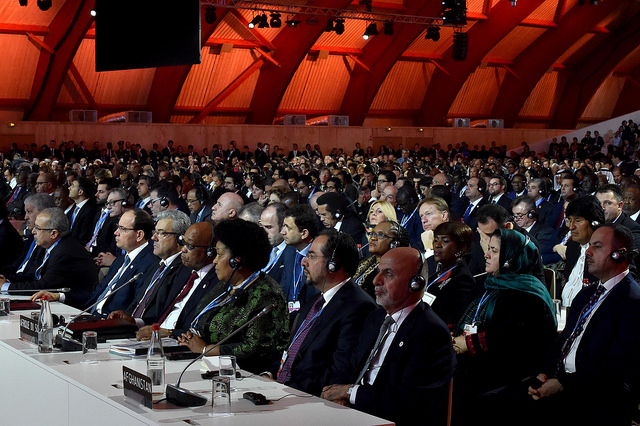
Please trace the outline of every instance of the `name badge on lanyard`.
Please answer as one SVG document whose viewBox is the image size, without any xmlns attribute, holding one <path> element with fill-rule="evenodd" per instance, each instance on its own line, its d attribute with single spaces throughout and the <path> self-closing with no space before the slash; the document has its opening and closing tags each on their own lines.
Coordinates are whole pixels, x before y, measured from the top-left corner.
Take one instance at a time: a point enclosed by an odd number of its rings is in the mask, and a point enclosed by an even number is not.
<svg viewBox="0 0 640 426">
<path fill-rule="evenodd" d="M 433 302 L 435 301 L 437 296 L 427 292 L 426 291 L 423 295 L 422 300 L 423 301 L 429 305 L 432 306 Z"/>
<path fill-rule="evenodd" d="M 463 334 L 466 335 L 477 334 L 477 327 L 475 323 L 471 324 L 465 324 Z"/>
<path fill-rule="evenodd" d="M 300 310 L 300 302 L 298 301 L 291 301 L 293 302 L 288 302 L 288 307 L 289 313 L 291 313 Z"/>
</svg>

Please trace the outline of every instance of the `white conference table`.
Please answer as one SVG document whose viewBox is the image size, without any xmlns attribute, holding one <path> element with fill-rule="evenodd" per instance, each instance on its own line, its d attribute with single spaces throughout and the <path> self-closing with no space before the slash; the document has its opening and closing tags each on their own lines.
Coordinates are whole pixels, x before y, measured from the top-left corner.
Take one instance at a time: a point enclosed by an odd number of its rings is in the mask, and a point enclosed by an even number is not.
<svg viewBox="0 0 640 426">
<path fill-rule="evenodd" d="M 3 385 L 0 390 L 0 423 L 7 424 L 88 425 L 136 425 L 140 424 L 183 425 L 283 425 L 300 422 L 309 425 L 388 425 L 393 423 L 352 409 L 346 408 L 257 376 L 251 376 L 235 382 L 230 413 L 220 413 L 208 404 L 202 407 L 182 408 L 162 402 L 149 409 L 124 396 L 121 367 L 125 366 L 146 375 L 146 358 L 132 358 L 109 354 L 110 343 L 99 344 L 99 364 L 81 364 L 82 356 L 79 352 L 57 352 L 45 354 L 38 353 L 36 345 L 19 339 L 19 315 L 29 316 L 31 311 L 14 311 L 9 318 L 0 318 L 0 375 Z M 210 398 L 212 381 L 201 379 L 197 361 L 183 376 L 181 387 L 198 392 Z M 246 390 L 261 393 L 271 400 L 293 394 L 266 406 L 256 406 L 241 397 Z M 175 384 L 180 373 L 189 361 L 166 361 L 166 382 Z M 67 315 L 77 313 L 76 309 L 57 303 L 52 303 L 52 313 Z M 243 376 L 250 374 L 243 371 Z"/>
</svg>

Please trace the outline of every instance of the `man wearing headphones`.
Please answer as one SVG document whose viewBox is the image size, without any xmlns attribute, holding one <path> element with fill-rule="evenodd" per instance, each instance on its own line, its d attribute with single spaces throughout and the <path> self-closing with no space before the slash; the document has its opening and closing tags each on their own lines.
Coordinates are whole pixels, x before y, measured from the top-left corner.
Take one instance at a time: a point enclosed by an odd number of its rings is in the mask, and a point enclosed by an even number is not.
<svg viewBox="0 0 640 426">
<path fill-rule="evenodd" d="M 480 207 L 488 203 L 488 202 L 484 196 L 486 192 L 487 184 L 483 178 L 473 177 L 468 180 L 466 187 L 465 194 L 469 201 L 469 202 L 462 217 L 463 221 L 473 230 L 476 230 L 478 221 L 477 218 L 477 213 Z"/>
<path fill-rule="evenodd" d="M 597 228 L 605 223 L 604 211 L 595 196 L 582 196 L 575 199 L 569 203 L 566 209 L 566 222 L 571 234 L 571 240 L 566 243 L 566 261 L 563 275 L 566 283 L 562 290 L 562 306 L 570 307 L 574 298 L 582 288 L 598 280 L 587 269 L 586 254 L 592 235 Z"/>
<path fill-rule="evenodd" d="M 192 224 L 195 223 L 210 220 L 211 214 L 211 208 L 208 204 L 208 194 L 204 186 L 196 185 L 188 191 L 186 199 L 188 207 L 190 211 L 190 219 Z"/>
<path fill-rule="evenodd" d="M 349 208 L 349 203 L 344 195 L 336 193 L 325 193 L 317 199 L 318 209 L 318 214 L 324 227 L 328 229 L 334 229 L 343 233 L 350 235 L 354 241 L 362 241 L 364 236 L 365 230 L 364 226 L 353 213 Z"/>
<path fill-rule="evenodd" d="M 553 246 L 555 241 L 554 237 L 555 233 L 553 229 L 547 226 L 539 220 L 538 213 L 534 200 L 526 195 L 524 195 L 515 199 L 512 203 L 511 211 L 513 215 L 513 219 L 515 223 L 526 231 L 536 242 L 541 255 L 543 256 L 543 264 L 546 257 L 553 257 Z"/>
<path fill-rule="evenodd" d="M 171 183 L 165 180 L 159 182 L 153 186 L 150 192 L 151 196 L 151 199 L 148 204 L 150 207 L 153 217 L 156 218 L 161 211 L 172 210 L 178 209 L 179 197 L 177 190 Z"/>
<path fill-rule="evenodd" d="M 553 215 L 553 205 L 546 200 L 546 198 L 549 194 L 549 182 L 545 179 L 532 179 L 528 186 L 528 191 L 526 195 L 530 198 L 534 200 L 539 221 L 552 228 L 555 226 L 556 219 Z"/>
<path fill-rule="evenodd" d="M 324 386 L 334 383 L 348 383 L 351 375 L 349 363 L 367 314 L 376 308 L 374 301 L 351 279 L 357 268 L 359 257 L 353 238 L 345 234 L 329 230 L 321 233 L 312 243 L 308 252 L 301 262 L 307 282 L 321 293 L 301 309 L 292 328 L 289 346 L 283 354 L 276 380 L 297 389 L 319 396 Z"/>
<path fill-rule="evenodd" d="M 419 252 L 412 248 L 403 247 L 392 249 L 382 256 L 379 267 L 380 272 L 374 280 L 377 303 L 383 308 L 370 313 L 351 360 L 349 382 L 334 381 L 323 389 L 322 398 L 403 424 L 415 424 L 418 420 L 422 424 L 444 424 L 446 419 L 447 393 L 456 362 L 448 329 L 427 303 L 421 301 L 426 281 L 421 274 L 422 264 Z"/>
<path fill-rule="evenodd" d="M 602 226 L 593 232 L 586 254 L 588 270 L 597 280 L 598 284 L 582 289 L 574 299 L 564 330 L 546 361 L 544 371 L 536 377 L 541 382 L 528 388 L 528 392 L 531 397 L 531 413 L 540 415 L 531 419 L 533 424 L 566 425 L 570 424 L 591 425 L 630 425 L 633 413 L 637 411 L 637 401 L 633 397 L 639 366 L 637 361 L 640 356 L 640 286 L 629 274 L 633 238 L 629 230 L 616 224 Z M 517 418 L 528 418 L 520 410 Z"/>
</svg>

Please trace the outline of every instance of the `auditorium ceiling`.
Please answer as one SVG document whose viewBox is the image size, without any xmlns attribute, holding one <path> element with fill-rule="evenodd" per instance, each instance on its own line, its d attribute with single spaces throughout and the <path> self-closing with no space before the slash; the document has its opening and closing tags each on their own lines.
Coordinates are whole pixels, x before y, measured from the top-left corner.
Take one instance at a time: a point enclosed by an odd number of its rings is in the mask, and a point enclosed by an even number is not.
<svg viewBox="0 0 640 426">
<path fill-rule="evenodd" d="M 205 22 L 202 4 L 201 63 L 196 65 L 102 72 L 95 71 L 94 0 L 53 0 L 51 9 L 42 12 L 35 0 L 22 7 L 19 0 L 0 0 L 0 120 L 69 121 L 69 110 L 98 110 L 98 118 L 128 110 L 151 111 L 155 123 L 275 124 L 286 114 L 306 115 L 307 119 L 328 115 L 347 115 L 351 125 L 444 126 L 453 118 L 466 117 L 479 124 L 488 119 L 502 119 L 506 128 L 574 128 L 640 110 L 640 2 L 636 0 L 467 0 L 467 24 L 457 30 L 468 34 L 468 50 L 465 61 L 453 60 L 453 27 L 440 27 L 440 40 L 425 39 L 428 25 L 395 21 L 392 35 L 383 34 L 382 23 L 378 24 L 379 33 L 365 41 L 362 36 L 368 24 L 366 20 L 346 19 L 344 33 L 325 32 L 328 17 L 288 16 L 301 21 L 297 27 L 247 28 L 256 12 L 240 8 L 217 6 L 214 23 Z M 373 14 L 421 17 L 441 17 L 441 0 L 373 0 L 371 7 Z M 290 0 L 276 3 L 300 6 L 366 12 L 361 0 L 318 0 L 309 2 Z"/>
</svg>

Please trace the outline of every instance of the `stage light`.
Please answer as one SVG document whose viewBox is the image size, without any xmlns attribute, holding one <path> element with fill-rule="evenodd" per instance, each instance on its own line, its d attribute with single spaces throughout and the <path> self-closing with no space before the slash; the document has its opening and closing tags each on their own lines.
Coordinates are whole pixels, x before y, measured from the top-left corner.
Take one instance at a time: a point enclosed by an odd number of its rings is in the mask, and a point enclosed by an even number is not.
<svg viewBox="0 0 640 426">
<path fill-rule="evenodd" d="M 300 20 L 290 19 L 292 18 L 285 20 L 285 24 L 289 27 L 295 28 L 296 27 L 302 22 Z"/>
<path fill-rule="evenodd" d="M 209 24 L 213 24 L 215 23 L 217 18 L 216 14 L 216 10 L 215 7 L 211 6 L 207 6 L 205 9 L 205 13 L 204 18 L 206 23 Z"/>
<path fill-rule="evenodd" d="M 28 0 L 19 0 L 20 7 L 21 6 L 27 6 Z"/>
<path fill-rule="evenodd" d="M 90 15 L 93 17 L 96 17 L 97 13 L 96 13 L 95 9 L 93 9 L 90 11 Z"/>
<path fill-rule="evenodd" d="M 430 39 L 434 41 L 438 41 L 440 38 L 440 28 L 436 26 L 432 26 L 428 27 L 426 32 L 425 39 Z"/>
<path fill-rule="evenodd" d="M 255 28 L 259 23 L 261 18 L 260 18 L 259 14 L 258 16 L 255 16 L 252 21 L 248 24 L 248 27 L 251 29 Z"/>
<path fill-rule="evenodd" d="M 52 4 L 52 1 L 50 0 L 38 0 L 37 2 L 38 6 L 42 11 L 46 11 L 51 8 Z"/>
<path fill-rule="evenodd" d="M 390 36 L 393 35 L 394 31 L 393 26 L 394 25 L 393 21 L 389 20 L 386 20 L 384 23 L 383 31 L 384 35 Z"/>
<path fill-rule="evenodd" d="M 260 15 L 259 14 L 259 19 L 258 28 L 269 28 L 268 20 L 266 14 L 264 13 Z"/>
<path fill-rule="evenodd" d="M 270 22 L 270 27 L 273 28 L 280 28 L 282 24 L 281 18 L 281 14 L 277 12 L 272 12 L 270 16 L 271 17 Z"/>
<path fill-rule="evenodd" d="M 359 0 L 359 5 L 364 5 L 366 10 L 369 12 L 373 11 L 372 10 L 372 0 Z"/>
<path fill-rule="evenodd" d="M 327 22 L 326 26 L 325 27 L 324 32 L 331 32 L 335 30 L 334 25 L 334 19 L 330 18 Z"/>
<path fill-rule="evenodd" d="M 338 18 L 339 19 L 335 19 L 334 26 L 334 30 L 338 36 L 344 33 L 345 29 L 344 23 L 345 21 L 344 19 Z"/>
<path fill-rule="evenodd" d="M 377 24 L 374 22 L 367 26 L 365 33 L 363 35 L 363 39 L 367 40 L 372 36 L 378 35 Z"/>
<path fill-rule="evenodd" d="M 453 34 L 453 49 L 452 56 L 455 61 L 463 61 L 466 59 L 468 47 L 468 34 L 466 33 L 458 32 Z"/>
</svg>

